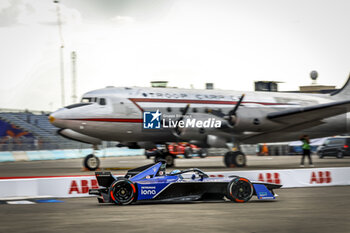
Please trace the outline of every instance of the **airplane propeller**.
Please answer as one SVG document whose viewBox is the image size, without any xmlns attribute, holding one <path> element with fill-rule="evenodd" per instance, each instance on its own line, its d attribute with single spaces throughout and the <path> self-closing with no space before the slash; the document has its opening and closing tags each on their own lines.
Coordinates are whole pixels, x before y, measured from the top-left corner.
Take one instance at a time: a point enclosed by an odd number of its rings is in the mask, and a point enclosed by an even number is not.
<svg viewBox="0 0 350 233">
<path fill-rule="evenodd" d="M 216 116 L 223 118 L 228 121 L 231 126 L 233 126 L 236 122 L 236 115 L 237 111 L 243 100 L 245 96 L 245 94 L 242 94 L 242 95 L 234 107 L 227 115 L 218 110 L 210 109 L 209 112 L 210 113 Z"/>
<path fill-rule="evenodd" d="M 177 122 L 181 121 L 187 113 L 190 107 L 190 104 L 187 104 L 185 108 L 183 109 L 181 117 L 177 120 Z M 178 124 L 175 129 L 176 134 L 179 135 L 181 134 L 181 131 Z"/>
</svg>

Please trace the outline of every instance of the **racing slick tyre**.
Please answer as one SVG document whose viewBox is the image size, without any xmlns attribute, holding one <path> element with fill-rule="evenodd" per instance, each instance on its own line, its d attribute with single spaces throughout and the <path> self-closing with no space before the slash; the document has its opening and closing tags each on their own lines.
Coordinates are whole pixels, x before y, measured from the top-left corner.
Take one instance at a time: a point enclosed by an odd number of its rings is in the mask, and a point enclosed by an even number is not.
<svg viewBox="0 0 350 233">
<path fill-rule="evenodd" d="M 207 149 L 205 149 L 201 148 L 198 152 L 198 156 L 201 158 L 206 158 L 208 154 Z"/>
<path fill-rule="evenodd" d="M 118 205 L 127 205 L 131 203 L 136 200 L 136 196 L 137 194 L 135 185 L 130 180 L 123 178 L 119 178 L 112 183 L 108 191 L 111 202 L 112 202 Z"/>
<path fill-rule="evenodd" d="M 175 163 L 174 162 L 175 159 L 173 155 L 169 154 L 166 154 L 164 158 L 166 162 L 166 166 L 169 167 L 173 167 Z"/>
<path fill-rule="evenodd" d="M 192 156 L 193 153 L 191 148 L 190 147 L 186 147 L 184 151 L 184 157 L 188 159 L 188 158 L 192 158 L 193 154 Z"/>
<path fill-rule="evenodd" d="M 227 196 L 231 201 L 236 202 L 242 203 L 246 202 L 250 200 L 253 194 L 254 190 L 253 186 L 249 180 L 245 178 L 239 177 L 236 178 L 230 181 L 227 188 Z"/>
<path fill-rule="evenodd" d="M 337 156 L 335 157 L 339 158 L 343 158 L 344 155 L 342 151 L 338 151 L 337 154 Z"/>
<path fill-rule="evenodd" d="M 157 163 L 161 161 L 162 160 L 164 160 L 163 156 L 162 156 L 159 154 L 155 156 L 154 159 L 154 163 Z"/>
<path fill-rule="evenodd" d="M 239 151 L 234 151 L 236 152 L 230 151 L 226 153 L 224 157 L 224 162 L 227 168 L 228 167 L 242 167 L 246 166 L 246 158 L 245 154 Z"/>
<path fill-rule="evenodd" d="M 94 171 L 99 168 L 100 164 L 100 161 L 98 157 L 97 158 L 94 154 L 90 154 L 88 155 L 84 158 L 84 159 L 83 163 L 84 167 L 91 171 Z"/>
<path fill-rule="evenodd" d="M 153 151 L 146 150 L 145 153 L 146 158 L 149 159 L 152 157 L 160 156 L 161 154 L 162 153 L 158 150 L 151 150 Z"/>
</svg>

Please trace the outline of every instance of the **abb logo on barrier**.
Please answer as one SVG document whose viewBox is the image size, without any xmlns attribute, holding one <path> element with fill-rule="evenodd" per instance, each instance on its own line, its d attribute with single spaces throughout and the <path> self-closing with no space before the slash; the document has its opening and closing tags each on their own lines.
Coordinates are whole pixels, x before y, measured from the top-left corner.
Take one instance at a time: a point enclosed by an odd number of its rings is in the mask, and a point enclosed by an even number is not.
<svg viewBox="0 0 350 233">
<path fill-rule="evenodd" d="M 332 182 L 331 173 L 330 171 L 320 171 L 316 172 L 312 172 L 310 182 L 310 184 L 316 183 L 317 184 L 330 183 Z"/>
<path fill-rule="evenodd" d="M 80 180 L 80 183 L 75 180 L 72 180 L 69 191 L 69 194 L 74 194 L 72 193 L 80 194 L 84 194 L 88 193 L 88 192 L 90 188 L 94 189 L 98 189 L 99 187 L 96 179 L 91 179 L 93 180 Z"/>
<path fill-rule="evenodd" d="M 258 177 L 258 180 L 262 182 L 265 182 L 277 184 L 281 184 L 280 174 L 276 172 L 274 173 L 260 173 Z"/>
</svg>

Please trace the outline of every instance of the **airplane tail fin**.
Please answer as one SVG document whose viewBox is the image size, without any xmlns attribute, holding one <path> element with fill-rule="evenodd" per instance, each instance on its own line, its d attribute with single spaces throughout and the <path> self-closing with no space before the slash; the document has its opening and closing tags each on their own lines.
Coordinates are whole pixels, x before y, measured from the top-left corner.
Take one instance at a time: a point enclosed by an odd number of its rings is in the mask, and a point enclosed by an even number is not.
<svg viewBox="0 0 350 233">
<path fill-rule="evenodd" d="M 331 93 L 330 95 L 333 97 L 339 99 L 337 98 L 346 99 L 350 99 L 350 74 L 346 82 L 342 88 L 338 90 Z"/>
</svg>

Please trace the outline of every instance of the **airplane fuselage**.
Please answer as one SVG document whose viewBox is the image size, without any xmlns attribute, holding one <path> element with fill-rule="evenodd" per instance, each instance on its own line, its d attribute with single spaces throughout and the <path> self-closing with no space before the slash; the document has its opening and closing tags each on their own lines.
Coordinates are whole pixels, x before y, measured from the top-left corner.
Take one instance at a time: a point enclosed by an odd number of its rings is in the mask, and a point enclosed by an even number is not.
<svg viewBox="0 0 350 233">
<path fill-rule="evenodd" d="M 159 143 L 177 141 L 208 141 L 210 136 L 214 136 L 228 142 L 235 140 L 244 143 L 275 142 L 297 140 L 300 135 L 306 133 L 312 137 L 324 137 L 348 132 L 348 119 L 346 114 L 337 115 L 323 120 L 322 124 L 314 122 L 300 125 L 300 129 L 290 129 L 264 137 L 250 137 L 281 127 L 281 123 L 267 119 L 265 114 L 273 112 L 333 102 L 333 98 L 328 95 L 272 92 L 249 92 L 218 90 L 201 90 L 168 88 L 111 87 L 85 93 L 82 98 L 82 104 L 74 106 L 68 106 L 57 111 L 52 114 L 52 123 L 56 126 L 63 129 L 70 129 L 81 134 L 107 141 L 132 142 L 155 142 Z M 210 128 L 206 129 L 188 128 L 183 130 L 181 136 L 174 132 L 174 127 L 155 129 L 143 129 L 143 111 L 158 111 L 170 119 L 177 119 L 189 103 L 188 116 L 203 119 L 211 118 L 225 122 L 209 112 L 214 109 L 227 115 L 235 105 L 244 92 L 245 97 L 237 113 L 237 120 L 233 126 L 220 129 Z"/>
</svg>

